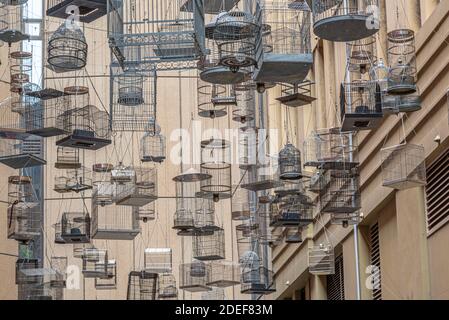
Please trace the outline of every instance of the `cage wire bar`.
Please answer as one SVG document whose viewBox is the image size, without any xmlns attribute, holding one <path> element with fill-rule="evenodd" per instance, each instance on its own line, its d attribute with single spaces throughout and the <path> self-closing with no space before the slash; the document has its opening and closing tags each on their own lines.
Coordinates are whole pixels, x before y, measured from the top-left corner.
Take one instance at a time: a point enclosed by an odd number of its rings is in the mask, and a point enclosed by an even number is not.
<svg viewBox="0 0 449 320">
<path fill-rule="evenodd" d="M 117 262 L 114 260 L 108 260 L 107 262 L 106 269 L 106 273 L 103 275 L 99 277 L 95 277 L 95 289 L 98 290 L 113 290 L 117 288 Z M 103 269 L 102 262 L 100 262 L 98 266 L 99 269 Z"/>
<path fill-rule="evenodd" d="M 157 200 L 157 169 L 148 167 L 132 167 L 133 175 L 131 182 L 120 184 L 116 184 L 116 204 L 122 206 L 133 206 L 140 207 Z"/>
<path fill-rule="evenodd" d="M 96 204 L 102 206 L 111 205 L 114 200 L 115 185 L 111 182 L 113 165 L 109 163 L 97 163 L 92 166 L 93 176 L 93 189 L 92 198 L 95 199 Z"/>
<path fill-rule="evenodd" d="M 128 276 L 127 300 L 156 300 L 157 292 L 158 273 L 151 273 L 144 271 L 131 271 Z"/>
<path fill-rule="evenodd" d="M 153 273 L 157 273 L 161 274 L 163 273 L 172 274 L 172 248 L 146 248 L 144 252 L 144 268 L 146 272 Z"/>
<path fill-rule="evenodd" d="M 197 85 L 198 113 L 199 117 L 210 118 L 212 119 L 227 116 L 227 111 L 229 106 L 234 106 L 237 104 L 237 100 L 234 88 L 230 85 L 213 84 L 205 82 L 198 76 Z"/>
<path fill-rule="evenodd" d="M 197 260 L 204 261 L 218 260 L 225 259 L 225 242 L 224 231 L 223 229 L 219 229 L 210 234 L 198 234 L 194 235 L 192 244 L 193 252 L 193 258 Z"/>
<path fill-rule="evenodd" d="M 129 67 L 141 70 L 147 70 L 156 66 L 158 70 L 167 70 L 191 68 L 196 67 L 196 61 L 205 53 L 204 9 L 202 0 L 193 0 L 192 12 L 179 10 L 185 0 L 150 0 L 146 1 L 124 0 L 108 0 L 108 34 L 110 47 L 125 72 Z"/>
<path fill-rule="evenodd" d="M 90 217 L 88 213 L 80 212 L 63 212 L 61 220 L 61 238 L 67 243 L 90 243 L 91 227 L 91 221 Z"/>
<path fill-rule="evenodd" d="M 89 278 L 106 277 L 108 272 L 107 265 L 108 267 L 108 254 L 107 250 L 94 248 L 86 248 L 84 250 L 82 260 L 83 260 L 82 267 L 82 272 L 85 278 Z"/>
</svg>

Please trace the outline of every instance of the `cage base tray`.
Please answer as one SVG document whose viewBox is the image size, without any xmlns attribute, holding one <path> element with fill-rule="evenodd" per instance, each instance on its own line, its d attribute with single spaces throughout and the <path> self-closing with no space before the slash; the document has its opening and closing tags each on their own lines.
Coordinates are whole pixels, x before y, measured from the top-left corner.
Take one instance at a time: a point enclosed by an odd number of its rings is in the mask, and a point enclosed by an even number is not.
<svg viewBox="0 0 449 320">
<path fill-rule="evenodd" d="M 50 88 L 46 88 L 38 91 L 33 91 L 25 94 L 28 96 L 34 97 L 43 100 L 48 100 L 57 98 L 61 97 L 65 95 L 62 91 Z"/>
<path fill-rule="evenodd" d="M 283 54 L 265 54 L 261 63 L 254 76 L 255 81 L 261 83 L 274 83 L 278 82 L 285 83 L 298 83 L 304 81 L 313 64 L 313 58 L 312 54 L 285 55 Z"/>
<path fill-rule="evenodd" d="M 68 6 L 73 5 L 80 9 L 80 14 L 79 18 L 81 22 L 89 23 L 96 20 L 101 17 L 107 14 L 107 0 L 66 0 L 53 7 L 47 9 L 46 15 L 63 19 L 67 19 L 68 15 L 66 12 Z"/>
<path fill-rule="evenodd" d="M 81 168 L 81 163 L 77 163 L 59 162 L 55 162 L 55 168 L 58 169 L 77 169 Z"/>
<path fill-rule="evenodd" d="M 199 285 L 191 285 L 179 286 L 179 289 L 190 292 L 202 292 L 211 291 L 212 289 L 212 288 L 205 285 L 201 285 L 197 284 Z"/>
<path fill-rule="evenodd" d="M 140 232 L 140 230 L 98 230 L 92 237 L 93 239 L 112 240 L 133 240 Z"/>
<path fill-rule="evenodd" d="M 252 183 L 244 184 L 241 185 L 242 188 L 255 192 L 260 191 L 272 189 L 283 186 L 283 183 L 279 181 L 273 180 L 263 180 L 265 181 L 260 181 Z"/>
<path fill-rule="evenodd" d="M 226 67 L 219 66 L 217 67 L 209 68 L 201 72 L 200 75 L 201 80 L 209 83 L 216 84 L 228 85 L 233 84 L 240 83 L 245 81 L 247 77 L 247 73 L 242 70 L 235 72 L 230 71 L 230 69 Z"/>
<path fill-rule="evenodd" d="M 233 221 L 243 221 L 248 220 L 251 218 L 251 214 L 249 210 L 245 210 L 247 211 L 232 211 L 231 213 L 231 217 Z"/>
<path fill-rule="evenodd" d="M 19 169 L 38 166 L 44 165 L 47 163 L 45 160 L 31 154 L 21 154 L 23 155 L 19 155 L 0 157 L 0 163 L 1 163 L 14 169 Z"/>
<path fill-rule="evenodd" d="M 377 33 L 379 29 L 373 28 L 367 28 L 370 16 L 364 15 L 342 15 L 338 16 L 334 16 L 322 19 L 315 22 L 313 27 L 315 35 L 325 40 L 336 42 L 350 42 L 366 38 Z"/>
<path fill-rule="evenodd" d="M 166 157 L 164 156 L 157 157 L 153 156 L 143 156 L 145 157 L 141 157 L 141 162 L 150 162 L 161 163 L 165 161 Z"/>
<path fill-rule="evenodd" d="M 77 134 L 75 133 L 62 139 L 56 142 L 57 147 L 58 146 L 76 148 L 82 149 L 93 150 L 97 150 L 107 146 L 111 144 L 111 140 L 92 137 L 89 137 L 82 134 Z"/>
<path fill-rule="evenodd" d="M 393 95 L 405 95 L 412 94 L 417 92 L 417 88 L 416 85 L 406 84 L 389 84 L 387 91 L 388 94 Z"/>
<path fill-rule="evenodd" d="M 421 100 L 419 96 L 411 98 L 404 97 L 404 98 L 401 97 L 398 102 L 396 106 L 397 110 L 397 112 L 405 112 L 403 113 L 415 112 L 421 110 L 422 106 L 421 104 Z"/>
<path fill-rule="evenodd" d="M 322 208 L 321 212 L 323 213 L 346 214 L 350 214 L 355 212 L 360 209 L 360 207 L 348 206 L 333 206 L 327 205 Z"/>
<path fill-rule="evenodd" d="M 46 138 L 49 137 L 59 136 L 60 135 L 67 134 L 67 132 L 59 128 L 53 127 L 49 127 L 45 128 L 42 128 L 31 130 L 26 131 L 30 134 Z"/>
<path fill-rule="evenodd" d="M 253 284 L 250 286 L 247 287 L 249 288 L 242 288 L 241 291 L 242 294 L 258 294 L 263 295 L 270 294 L 277 291 L 276 290 L 275 288 L 267 288 L 265 285 L 261 284 Z"/>
<path fill-rule="evenodd" d="M 199 111 L 198 114 L 200 117 L 207 118 L 211 118 L 211 119 L 223 117 L 227 115 L 227 111 L 225 110 L 202 110 L 204 111 Z"/>
<path fill-rule="evenodd" d="M 365 114 L 365 115 L 354 113 L 346 113 L 342 122 L 341 132 L 348 132 L 364 130 L 372 130 L 379 127 L 381 125 L 383 118 L 383 113 Z"/>
<path fill-rule="evenodd" d="M 287 106 L 290 107 L 300 107 L 308 105 L 317 99 L 313 97 L 299 93 L 293 93 L 295 94 L 286 95 L 275 99 L 278 101 L 282 104 Z"/>
<path fill-rule="evenodd" d="M 61 237 L 64 241 L 64 242 L 68 244 L 85 243 L 90 243 L 90 237 L 87 235 L 79 234 L 81 235 L 61 235 Z"/>
<path fill-rule="evenodd" d="M 85 278 L 104 278 L 104 277 L 107 272 L 108 271 L 99 271 L 83 270 L 82 273 Z"/>
<path fill-rule="evenodd" d="M 212 261 L 221 260 L 225 258 L 224 256 L 218 255 L 208 255 L 206 256 L 194 256 L 194 259 L 201 261 Z"/>
</svg>

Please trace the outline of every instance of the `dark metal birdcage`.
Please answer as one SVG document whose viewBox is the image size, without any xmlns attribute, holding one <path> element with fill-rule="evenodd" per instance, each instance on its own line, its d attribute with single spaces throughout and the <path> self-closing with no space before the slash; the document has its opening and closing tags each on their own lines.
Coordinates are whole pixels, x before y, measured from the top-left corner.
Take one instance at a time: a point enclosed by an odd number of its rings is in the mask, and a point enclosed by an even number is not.
<svg viewBox="0 0 449 320">
<path fill-rule="evenodd" d="M 78 193 L 83 191 L 92 189 L 92 173 L 91 169 L 83 166 L 79 167 L 81 168 L 75 169 L 67 169 L 67 187 L 70 191 Z"/>
<path fill-rule="evenodd" d="M 19 1 L 13 2 L 5 1 L 0 3 L 0 40 L 5 42 L 9 44 L 26 40 L 30 38 L 25 21 L 24 16 L 28 15 L 30 10 L 27 1 Z"/>
<path fill-rule="evenodd" d="M 281 96 L 275 99 L 280 102 L 284 105 L 290 107 L 299 107 L 308 105 L 317 99 L 312 96 L 312 87 L 314 83 L 307 79 L 301 82 L 290 84 L 281 84 Z"/>
<path fill-rule="evenodd" d="M 357 211 L 353 213 L 334 213 L 330 215 L 330 218 L 331 224 L 338 225 L 342 226 L 343 228 L 347 228 L 350 226 L 357 225 L 361 222 L 362 218 L 360 212 Z"/>
<path fill-rule="evenodd" d="M 193 258 L 201 261 L 220 260 L 225 258 L 225 243 L 224 230 L 220 229 L 215 231 L 211 234 L 198 234 L 194 236 L 192 244 L 193 248 Z"/>
<path fill-rule="evenodd" d="M 83 260 L 82 267 L 82 272 L 85 278 L 92 278 L 103 277 L 107 276 L 108 256 L 107 250 L 94 248 L 86 248 L 84 250 L 82 260 Z"/>
<path fill-rule="evenodd" d="M 388 79 L 388 94 L 408 94 L 416 92 L 417 88 L 416 83 L 416 77 L 417 73 L 416 60 L 415 35 L 414 31 L 407 29 L 397 29 L 388 33 L 388 58 L 390 69 Z"/>
<path fill-rule="evenodd" d="M 158 273 L 151 273 L 144 271 L 131 271 L 128 276 L 127 300 L 156 300 L 157 292 Z"/>
<path fill-rule="evenodd" d="M 16 262 L 15 283 L 18 285 L 33 284 L 37 284 L 41 282 L 42 281 L 42 277 L 38 275 L 28 275 L 22 271 L 28 270 L 32 269 L 31 270 L 39 268 L 39 260 L 35 259 L 19 258 Z"/>
<path fill-rule="evenodd" d="M 172 273 L 172 248 L 146 248 L 144 252 L 144 270 L 151 273 L 158 273 L 160 274 L 165 273 L 169 274 Z"/>
<path fill-rule="evenodd" d="M 47 0 L 46 13 L 47 16 L 55 17 L 63 19 L 69 19 L 73 16 L 74 19 L 79 19 L 80 22 L 90 23 L 90 22 L 94 21 L 107 14 L 107 0 L 88 0 L 90 1 L 82 0 Z"/>
<path fill-rule="evenodd" d="M 31 79 L 33 66 L 32 65 L 32 53 L 24 51 L 14 51 L 9 54 L 10 83 L 10 91 L 13 93 L 21 93 L 26 90 L 26 86 L 30 83 Z"/>
<path fill-rule="evenodd" d="M 210 271 L 207 265 L 203 261 L 194 261 L 191 263 L 179 264 L 179 288 L 186 291 L 191 292 L 200 292 L 209 291 L 213 289 L 206 284 L 210 281 Z"/>
<path fill-rule="evenodd" d="M 131 181 L 129 183 L 119 184 L 116 185 L 116 198 L 115 200 L 117 205 L 126 206 L 143 206 L 156 200 L 157 198 L 157 169 L 148 167 L 133 167 L 134 174 Z"/>
<path fill-rule="evenodd" d="M 111 180 L 112 174 L 113 165 L 108 163 L 99 163 L 92 166 L 93 176 L 93 192 L 92 197 L 94 198 L 97 205 L 103 206 L 112 204 L 114 200 L 114 195 L 115 187 Z"/>
<path fill-rule="evenodd" d="M 109 260 L 105 263 L 107 263 L 106 268 L 106 273 L 103 275 L 99 277 L 95 277 L 95 289 L 100 290 L 112 290 L 117 288 L 117 262 L 114 260 Z M 102 269 L 103 267 L 101 264 L 97 267 Z"/>
<path fill-rule="evenodd" d="M 24 140 L 4 139 L 0 139 L 0 162 L 14 169 L 21 169 L 25 168 L 38 166 L 45 165 L 46 163 L 45 159 L 43 159 L 41 144 L 41 140 L 31 137 Z"/>
<path fill-rule="evenodd" d="M 206 284 L 209 286 L 222 288 L 234 286 L 240 284 L 240 265 L 233 262 L 225 261 L 214 261 L 209 263 L 210 273 L 210 281 Z"/>
<path fill-rule="evenodd" d="M 149 131 L 145 133 L 141 140 L 140 145 L 140 158 L 142 162 L 149 162 L 162 163 L 166 158 L 166 141 L 165 137 L 161 132 L 160 126 L 156 123 L 154 132 Z"/>
<path fill-rule="evenodd" d="M 411 144 L 403 144 L 381 149 L 382 167 L 382 172 L 383 186 L 399 190 L 411 188 L 418 186 L 422 186 L 426 184 L 425 150 L 423 146 Z"/>
<path fill-rule="evenodd" d="M 88 47 L 86 39 L 83 32 L 78 24 L 73 21 L 68 20 L 63 22 L 60 26 L 51 36 L 48 43 L 47 52 L 48 53 L 47 60 L 50 66 L 55 69 L 68 71 L 75 70 L 79 70 L 85 67 L 87 63 L 87 59 Z"/>
<path fill-rule="evenodd" d="M 271 212 L 270 222 L 270 226 L 275 227 L 299 227 L 297 226 L 305 227 L 313 222 L 313 214 L 314 206 L 312 201 L 309 197 L 301 195 L 302 196 L 298 196 L 290 196 L 284 199 L 280 205 L 279 210 Z"/>
<path fill-rule="evenodd" d="M 61 223 L 61 238 L 67 243 L 90 243 L 91 221 L 89 214 L 82 212 L 66 212 L 62 214 Z"/>
<path fill-rule="evenodd" d="M 10 139 L 17 139 L 22 140 L 28 137 L 30 135 L 26 132 L 26 128 L 24 118 L 22 114 L 15 111 L 13 103 L 14 102 L 11 98 L 7 98 L 7 99 L 0 103 L 0 137 Z"/>
<path fill-rule="evenodd" d="M 76 169 L 81 167 L 80 159 L 79 154 L 79 149 L 75 148 L 74 148 L 57 147 L 57 158 L 55 164 L 55 168 L 60 169 Z"/>
<path fill-rule="evenodd" d="M 230 85 L 211 84 L 204 81 L 199 77 L 197 83 L 198 112 L 199 117 L 211 118 L 215 118 L 227 116 L 227 111 L 229 106 L 235 106 L 237 103 L 235 92 L 232 86 Z"/>
<path fill-rule="evenodd" d="M 270 270 L 262 266 L 258 267 L 253 266 L 243 267 L 241 278 L 241 294 L 254 294 L 267 295 L 272 293 L 276 291 L 276 285 L 274 281 L 274 273 Z"/>
<path fill-rule="evenodd" d="M 291 143 L 287 143 L 283 149 L 279 153 L 278 161 L 279 169 L 279 175 L 281 180 L 297 180 L 302 178 L 302 173 L 301 154 L 299 150 Z"/>
<path fill-rule="evenodd" d="M 309 269 L 309 273 L 316 275 L 330 275 L 335 273 L 335 262 L 334 249 L 332 245 L 328 243 L 320 243 L 319 245 L 315 245 L 309 249 L 308 258 Z"/>
<path fill-rule="evenodd" d="M 314 23 L 313 27 L 315 35 L 323 39 L 331 41 L 344 42 L 353 41 L 366 38 L 378 32 L 380 27 L 378 10 L 379 6 L 378 0 L 312 0 L 313 21 Z"/>
<path fill-rule="evenodd" d="M 300 227 L 298 228 L 294 227 L 292 228 L 286 228 L 284 233 L 285 237 L 285 243 L 291 244 L 295 244 L 302 243 L 303 241 L 302 233 L 303 229 Z"/>
<path fill-rule="evenodd" d="M 176 279 L 174 275 L 170 273 L 162 273 L 158 275 L 158 292 L 157 296 L 158 300 L 177 300 L 178 296 L 178 292 L 176 284 Z"/>
</svg>

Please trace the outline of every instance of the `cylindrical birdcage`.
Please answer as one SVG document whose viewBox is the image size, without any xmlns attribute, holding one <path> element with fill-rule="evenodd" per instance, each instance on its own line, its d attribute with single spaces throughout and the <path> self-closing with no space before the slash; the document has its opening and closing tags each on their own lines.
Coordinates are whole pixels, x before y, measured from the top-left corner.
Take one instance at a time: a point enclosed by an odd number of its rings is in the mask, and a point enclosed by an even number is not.
<svg viewBox="0 0 449 320">
<path fill-rule="evenodd" d="M 254 120 L 256 115 L 255 100 L 255 94 L 253 90 L 250 89 L 246 90 L 237 91 L 237 105 L 233 108 L 232 115 L 232 119 L 237 122 L 244 123 Z"/>
<path fill-rule="evenodd" d="M 0 40 L 10 44 L 28 39 L 30 36 L 27 31 L 27 25 L 24 18 L 27 14 L 30 14 L 30 10 L 27 1 L 19 0 L 13 2 L 5 1 L 1 2 L 0 7 Z"/>
<path fill-rule="evenodd" d="M 85 67 L 87 62 L 87 58 L 88 46 L 84 34 L 76 22 L 68 21 L 64 21 L 56 31 L 51 36 L 49 40 L 47 49 L 48 55 L 47 59 L 50 66 L 58 70 L 79 70 Z"/>
<path fill-rule="evenodd" d="M 61 236 L 63 240 L 67 243 L 90 243 L 90 235 L 91 221 L 90 217 L 88 213 L 80 212 L 63 212 L 61 220 Z"/>
<path fill-rule="evenodd" d="M 32 178 L 29 176 L 10 176 L 8 179 L 8 203 L 10 204 L 27 203 L 31 204 L 37 202 L 37 196 L 34 190 L 32 183 Z"/>
<path fill-rule="evenodd" d="M 146 132 L 141 140 L 140 151 L 140 158 L 142 162 L 149 162 L 162 163 L 166 158 L 166 138 L 162 135 L 160 126 L 156 123 L 154 132 Z"/>
<path fill-rule="evenodd" d="M 32 70 L 33 69 L 32 62 L 32 53 L 24 51 L 15 51 L 10 53 L 9 57 L 10 75 L 10 91 L 14 93 L 21 93 L 24 91 L 24 87 L 31 82 Z"/>
<path fill-rule="evenodd" d="M 388 58 L 390 69 L 388 79 L 388 94 L 408 94 L 416 92 L 417 88 L 416 83 L 416 76 L 417 72 L 416 61 L 415 34 L 413 30 L 407 29 L 397 29 L 388 33 Z"/>
<path fill-rule="evenodd" d="M 231 214 L 232 220 L 238 221 L 247 220 L 251 218 L 251 212 L 255 212 L 256 202 L 256 194 L 252 191 L 244 189 L 239 186 L 236 186 L 233 188 L 235 191 L 232 198 L 231 205 Z"/>
<path fill-rule="evenodd" d="M 371 36 L 366 38 L 346 43 L 347 50 L 349 53 L 349 66 L 349 71 L 357 73 L 363 75 L 370 71 L 372 67 L 376 64 L 377 60 L 377 51 L 376 36 Z"/>
<path fill-rule="evenodd" d="M 279 152 L 278 162 L 279 166 L 279 174 L 281 180 L 297 180 L 302 178 L 302 173 L 301 154 L 299 150 L 291 143 L 287 143 L 285 147 Z"/>
<path fill-rule="evenodd" d="M 259 166 L 258 165 L 258 150 L 259 152 L 258 128 L 250 126 L 246 126 L 239 128 L 238 135 L 239 142 L 238 149 L 238 160 L 239 168 L 245 170 Z"/>
<path fill-rule="evenodd" d="M 197 87 L 198 109 L 198 114 L 200 117 L 211 118 L 216 118 L 226 116 L 227 112 L 228 106 L 236 105 L 236 96 L 232 86 L 231 85 L 213 84 L 208 83 L 202 80 L 198 76 Z"/>
<path fill-rule="evenodd" d="M 144 103 L 143 84 L 144 80 L 144 76 L 141 74 L 133 72 L 126 72 L 117 77 L 118 85 L 118 104 L 125 106 L 136 106 L 140 105 Z"/>
<path fill-rule="evenodd" d="M 227 199 L 231 197 L 231 146 L 228 140 L 216 139 L 212 138 L 201 142 L 201 173 L 206 174 L 211 176 L 211 178 L 206 180 L 201 181 L 201 190 L 204 194 L 202 196 L 207 198 L 211 198 L 216 202 L 222 199 Z"/>
<path fill-rule="evenodd" d="M 93 165 L 92 169 L 93 173 L 93 193 L 92 197 L 95 198 L 98 205 L 103 206 L 109 205 L 113 203 L 115 187 L 111 180 L 112 174 L 113 165 L 106 163 L 99 163 Z"/>
<path fill-rule="evenodd" d="M 198 234 L 193 237 L 193 241 L 192 245 L 193 249 L 193 258 L 201 261 L 220 260 L 225 258 L 225 245 L 224 230 L 220 229 L 215 231 L 211 234 Z"/>
<path fill-rule="evenodd" d="M 57 159 L 55 163 L 55 168 L 60 169 L 76 169 L 81 167 L 80 159 L 79 154 L 79 149 L 75 148 L 74 148 L 57 147 Z"/>
</svg>

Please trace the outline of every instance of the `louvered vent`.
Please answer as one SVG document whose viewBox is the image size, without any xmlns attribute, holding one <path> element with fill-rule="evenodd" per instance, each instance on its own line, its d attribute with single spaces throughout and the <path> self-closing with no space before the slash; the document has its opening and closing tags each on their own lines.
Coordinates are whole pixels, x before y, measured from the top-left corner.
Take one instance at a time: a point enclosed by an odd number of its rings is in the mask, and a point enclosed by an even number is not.
<svg viewBox="0 0 449 320">
<path fill-rule="evenodd" d="M 339 255 L 335 260 L 335 274 L 327 276 L 327 294 L 328 300 L 345 300 L 344 283 L 344 278 L 343 259 L 343 255 Z"/>
<path fill-rule="evenodd" d="M 27 139 L 22 141 L 22 153 L 31 154 L 38 157 L 42 157 L 42 141 L 39 139 Z"/>
<path fill-rule="evenodd" d="M 449 148 L 436 160 L 427 168 L 427 183 L 426 187 L 427 209 L 427 225 L 429 233 L 433 233 L 449 221 Z"/>
<path fill-rule="evenodd" d="M 379 227 L 377 223 L 370 227 L 370 241 L 371 249 L 370 254 L 371 266 L 373 266 L 373 273 L 372 275 L 374 280 L 373 285 L 373 300 L 382 300 L 381 279 L 381 265 L 380 256 L 379 233 Z"/>
</svg>

